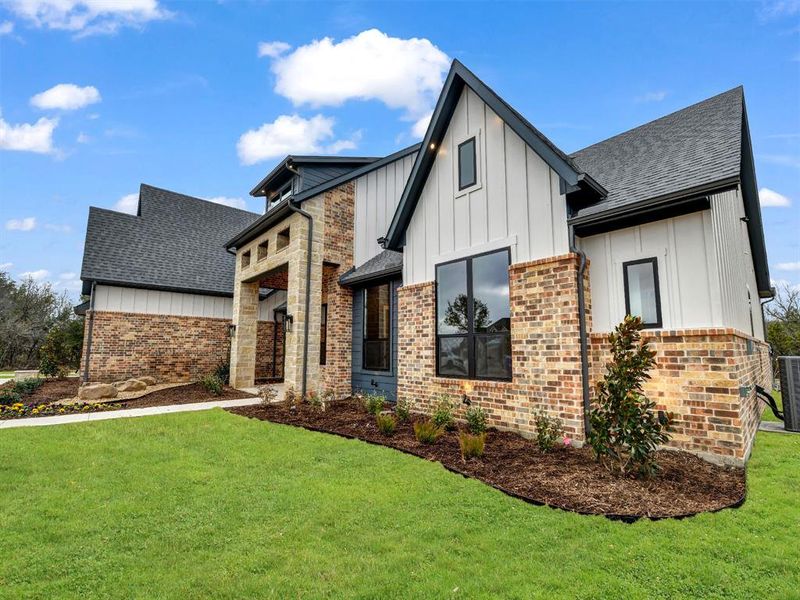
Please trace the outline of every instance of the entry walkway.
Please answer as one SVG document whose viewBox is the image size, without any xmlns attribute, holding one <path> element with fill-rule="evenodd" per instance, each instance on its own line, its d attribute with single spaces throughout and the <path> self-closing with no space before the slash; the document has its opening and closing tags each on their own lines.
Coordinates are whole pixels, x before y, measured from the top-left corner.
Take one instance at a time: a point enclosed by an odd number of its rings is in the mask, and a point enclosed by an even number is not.
<svg viewBox="0 0 800 600">
<path fill-rule="evenodd" d="M 138 417 L 174 413 L 207 410 L 218 407 L 223 408 L 254 405 L 261 402 L 261 398 L 242 398 L 244 399 L 225 400 L 175 405 L 159 406 L 88 413 L 83 413 L 64 415 L 4 420 L 0 421 L 0 429 L 6 429 L 22 427 L 44 426 L 113 419 Z"/>
</svg>

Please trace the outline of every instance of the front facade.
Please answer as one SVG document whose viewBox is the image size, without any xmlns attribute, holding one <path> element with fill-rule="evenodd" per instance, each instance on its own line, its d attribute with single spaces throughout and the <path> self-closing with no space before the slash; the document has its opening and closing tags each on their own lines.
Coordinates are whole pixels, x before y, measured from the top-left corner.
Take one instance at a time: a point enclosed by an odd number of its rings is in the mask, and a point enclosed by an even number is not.
<svg viewBox="0 0 800 600">
<path fill-rule="evenodd" d="M 643 317 L 647 337 L 657 352 L 657 366 L 646 390 L 660 407 L 677 415 L 672 445 L 720 461 L 742 464 L 748 457 L 761 413 L 754 386 L 769 384 L 770 371 L 760 300 L 771 295 L 742 89 L 738 88 L 570 155 L 563 153 L 460 63 L 454 62 L 423 142 L 384 158 L 288 157 L 254 188 L 253 195 L 265 197 L 266 212 L 217 219 L 215 257 L 230 280 L 227 288 L 191 293 L 107 277 L 85 257 L 83 277 L 94 303 L 87 320 L 87 379 L 116 379 L 146 365 L 158 365 L 164 378 L 191 379 L 229 357 L 232 385 L 242 387 L 279 379 L 299 393 L 331 393 L 341 398 L 358 390 L 375 391 L 429 411 L 443 394 L 482 406 L 493 425 L 532 435 L 537 410 L 561 418 L 566 432 L 578 442 L 585 440 L 588 406 L 608 355 L 607 334 L 628 313 Z M 86 255 L 108 256 L 107 244 L 97 242 L 91 215 Z M 139 221 L 148 219 L 144 186 Z M 164 280 L 193 277 L 188 267 Z M 114 226 L 129 230 L 141 226 L 128 221 Z M 221 233 L 219 223 L 235 220 Z"/>
</svg>

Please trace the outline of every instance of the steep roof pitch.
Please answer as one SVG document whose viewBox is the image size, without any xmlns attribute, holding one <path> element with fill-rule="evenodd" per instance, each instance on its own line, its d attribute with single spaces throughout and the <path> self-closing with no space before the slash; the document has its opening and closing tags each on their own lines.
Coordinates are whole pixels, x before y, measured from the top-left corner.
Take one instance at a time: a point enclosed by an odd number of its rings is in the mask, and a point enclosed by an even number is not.
<svg viewBox="0 0 800 600">
<path fill-rule="evenodd" d="M 225 250 L 224 241 L 257 219 L 257 214 L 142 184 L 140 190 L 137 216 L 94 207 L 90 207 L 81 275 L 84 285 L 84 293 L 88 293 L 92 282 L 156 289 L 231 296 L 234 283 L 235 257 Z"/>
<path fill-rule="evenodd" d="M 619 206 L 635 204 L 644 200 L 686 192 L 693 189 L 702 190 L 737 181 L 740 171 L 742 141 L 741 136 L 743 101 L 743 88 L 738 87 L 605 140 L 572 154 L 573 160 L 605 187 L 608 193 L 605 200 L 577 211 L 574 216 L 584 216 L 605 212 Z"/>
<path fill-rule="evenodd" d="M 668 206 L 684 200 L 741 185 L 750 243 L 759 292 L 763 296 L 771 296 L 771 287 L 743 88 L 740 86 L 615 136 L 572 154 L 574 162 L 589 173 L 609 192 L 605 200 L 574 211 L 569 222 L 576 227 L 630 213 L 644 206 Z"/>
<path fill-rule="evenodd" d="M 594 196 L 605 196 L 605 189 L 521 115 L 456 59 L 454 60 L 432 116 L 422 144 L 422 150 L 417 156 L 408 181 L 387 234 L 387 248 L 398 250 L 402 246 L 405 230 L 409 223 L 436 157 L 436 152 L 446 132 L 464 86 L 468 86 L 518 135 L 571 187 L 584 189 Z"/>
</svg>

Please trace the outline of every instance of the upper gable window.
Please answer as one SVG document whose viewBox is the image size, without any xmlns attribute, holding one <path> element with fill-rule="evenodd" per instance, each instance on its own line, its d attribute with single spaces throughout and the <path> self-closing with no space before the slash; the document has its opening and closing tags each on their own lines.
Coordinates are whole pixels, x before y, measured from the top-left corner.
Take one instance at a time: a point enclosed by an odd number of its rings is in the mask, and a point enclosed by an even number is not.
<svg viewBox="0 0 800 600">
<path fill-rule="evenodd" d="M 477 184 L 477 166 L 476 143 L 476 138 L 472 137 L 458 145 L 458 179 L 459 191 Z"/>
</svg>

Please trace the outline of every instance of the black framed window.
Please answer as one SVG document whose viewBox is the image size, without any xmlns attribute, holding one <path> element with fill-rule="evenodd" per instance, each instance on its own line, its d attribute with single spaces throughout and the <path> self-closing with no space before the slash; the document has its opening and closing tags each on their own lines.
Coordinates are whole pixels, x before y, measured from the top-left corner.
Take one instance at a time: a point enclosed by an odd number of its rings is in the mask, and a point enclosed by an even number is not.
<svg viewBox="0 0 800 600">
<path fill-rule="evenodd" d="M 459 190 L 475 185 L 477 181 L 476 137 L 473 137 L 458 145 L 458 172 Z"/>
<path fill-rule="evenodd" d="M 320 348 L 320 365 L 326 365 L 327 343 L 327 320 L 328 304 L 322 304 L 321 309 L 321 313 Z"/>
<path fill-rule="evenodd" d="M 386 283 L 364 289 L 364 313 L 363 318 L 364 322 L 363 341 L 363 368 L 367 370 L 382 371 L 390 370 L 391 307 L 390 284 Z"/>
<path fill-rule="evenodd" d="M 438 265 L 436 269 L 437 352 L 437 375 L 444 377 L 507 380 L 512 378 L 511 359 L 509 282 L 508 272 L 510 253 L 508 249 L 504 249 Z"/>
<path fill-rule="evenodd" d="M 653 257 L 639 260 L 624 262 L 623 267 L 626 314 L 641 317 L 645 328 L 660 328 L 662 323 L 657 258 Z"/>
</svg>

